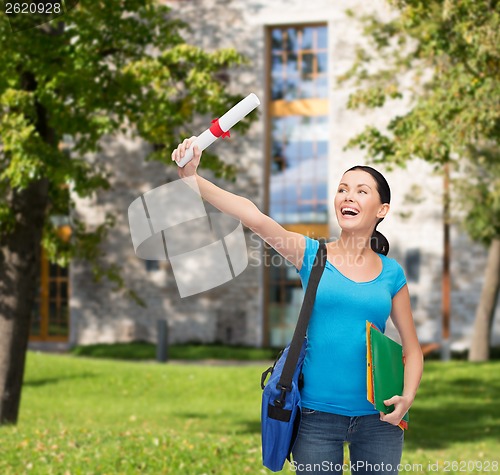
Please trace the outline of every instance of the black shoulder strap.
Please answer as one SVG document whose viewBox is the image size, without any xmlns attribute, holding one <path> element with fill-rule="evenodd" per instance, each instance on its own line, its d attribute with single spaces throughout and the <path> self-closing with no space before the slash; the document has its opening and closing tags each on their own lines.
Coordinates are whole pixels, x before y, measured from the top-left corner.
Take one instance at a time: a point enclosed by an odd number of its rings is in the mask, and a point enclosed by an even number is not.
<svg viewBox="0 0 500 475">
<path fill-rule="evenodd" d="M 324 243 L 320 243 L 313 265 L 302 305 L 297 323 L 289 349 L 288 353 L 278 385 L 281 389 L 291 390 L 292 379 L 303 344 L 315 299 L 318 286 L 320 280 L 326 263 L 327 255 L 326 246 Z"/>
</svg>

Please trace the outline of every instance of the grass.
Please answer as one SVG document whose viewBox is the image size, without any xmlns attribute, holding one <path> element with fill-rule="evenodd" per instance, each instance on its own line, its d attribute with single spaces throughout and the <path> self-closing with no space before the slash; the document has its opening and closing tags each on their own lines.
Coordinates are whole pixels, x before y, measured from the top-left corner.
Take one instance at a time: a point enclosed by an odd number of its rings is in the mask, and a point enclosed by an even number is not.
<svg viewBox="0 0 500 475">
<path fill-rule="evenodd" d="M 258 348 L 242 346 L 230 346 L 219 344 L 203 344 L 194 343 L 179 345 L 169 345 L 168 354 L 170 360 L 191 360 L 214 359 L 252 361 L 271 359 L 275 359 L 281 348 Z M 129 343 L 98 344 L 77 346 L 71 349 L 71 354 L 78 356 L 85 356 L 98 358 L 132 360 L 156 360 L 156 345 L 148 342 L 137 341 Z M 454 360 L 467 360 L 468 355 L 467 351 L 458 352 L 453 350 L 450 357 Z M 490 360 L 500 360 L 500 347 L 494 347 L 490 349 Z M 441 356 L 438 349 L 426 356 L 426 360 L 440 360 Z"/>
<path fill-rule="evenodd" d="M 29 352 L 18 426 L 0 428 L 0 471 L 1 475 L 90 474 L 174 474 L 179 475 L 272 473 L 262 467 L 260 459 L 260 373 L 265 369 L 260 363 L 241 366 L 214 366 L 114 361 L 35 353 Z M 451 474 L 484 474 L 487 461 L 500 461 L 500 380 L 500 362 L 473 364 L 462 362 L 428 362 L 420 390 L 411 412 L 411 424 L 406 436 L 403 463 L 423 465 L 401 473 L 436 473 L 429 464 L 439 463 L 439 470 Z M 471 462 L 483 462 L 483 470 L 474 470 Z M 495 473 L 494 465 L 489 465 L 489 473 Z M 288 467 L 284 473 L 293 473 Z"/>
<path fill-rule="evenodd" d="M 259 348 L 240 346 L 230 346 L 218 344 L 186 344 L 184 345 L 171 345 L 168 349 L 168 357 L 172 360 L 191 360 L 212 359 L 258 361 L 259 360 L 274 359 L 278 353 L 280 349 L 264 348 Z M 80 346 L 76 346 L 71 350 L 71 354 L 78 356 L 84 356 L 102 358 L 133 360 L 152 360 L 156 359 L 156 345 L 145 342 L 133 342 L 129 343 L 99 344 Z"/>
</svg>

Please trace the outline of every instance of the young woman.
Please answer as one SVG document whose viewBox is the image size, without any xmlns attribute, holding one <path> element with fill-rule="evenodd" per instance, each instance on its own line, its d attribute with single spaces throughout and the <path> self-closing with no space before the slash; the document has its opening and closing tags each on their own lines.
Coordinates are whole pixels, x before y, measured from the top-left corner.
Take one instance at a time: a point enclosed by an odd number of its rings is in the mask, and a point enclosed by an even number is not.
<svg viewBox="0 0 500 475">
<path fill-rule="evenodd" d="M 349 443 L 351 472 L 358 474 L 397 474 L 403 447 L 403 431 L 398 425 L 414 400 L 423 370 L 423 358 L 412 317 L 409 294 L 403 270 L 396 260 L 386 257 L 390 244 L 376 228 L 390 210 L 390 190 L 387 181 L 377 170 L 366 166 L 356 166 L 346 171 L 342 177 L 334 201 L 336 217 L 341 228 L 340 239 L 327 243 L 327 263 L 320 282 L 308 330 L 308 347 L 303 367 L 304 385 L 302 391 L 302 419 L 298 436 L 293 449 L 293 468 L 296 473 L 342 474 L 344 443 Z M 307 284 L 319 243 L 303 234 L 288 231 L 261 211 L 249 200 L 221 189 L 195 173 L 202 155 L 195 145 L 193 159 L 183 168 L 177 168 L 181 178 L 194 175 L 203 198 L 225 213 L 239 220 L 268 243 L 296 267 L 305 289 Z M 394 404 L 395 410 L 389 414 L 378 412 L 366 398 L 366 348 L 365 323 L 368 319 L 384 332 L 389 314 L 400 335 L 405 357 L 404 391 L 401 396 L 395 395 L 384 402 L 388 406 Z M 172 160 L 179 162 L 196 137 L 191 137 L 180 144 L 172 153 Z"/>
</svg>

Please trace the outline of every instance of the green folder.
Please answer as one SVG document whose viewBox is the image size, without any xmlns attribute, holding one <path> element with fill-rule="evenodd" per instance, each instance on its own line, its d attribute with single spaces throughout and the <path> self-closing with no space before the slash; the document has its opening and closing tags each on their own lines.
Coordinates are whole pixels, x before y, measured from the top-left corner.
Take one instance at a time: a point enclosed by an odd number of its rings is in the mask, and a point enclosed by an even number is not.
<svg viewBox="0 0 500 475">
<path fill-rule="evenodd" d="M 395 395 L 402 395 L 404 384 L 404 359 L 402 346 L 382 333 L 371 323 L 366 320 L 367 364 L 367 399 L 374 404 L 375 408 L 380 411 L 387 414 L 393 412 L 395 405 L 385 406 L 383 401 L 389 399 Z M 407 412 L 399 425 L 403 429 L 408 429 L 409 413 Z"/>
</svg>

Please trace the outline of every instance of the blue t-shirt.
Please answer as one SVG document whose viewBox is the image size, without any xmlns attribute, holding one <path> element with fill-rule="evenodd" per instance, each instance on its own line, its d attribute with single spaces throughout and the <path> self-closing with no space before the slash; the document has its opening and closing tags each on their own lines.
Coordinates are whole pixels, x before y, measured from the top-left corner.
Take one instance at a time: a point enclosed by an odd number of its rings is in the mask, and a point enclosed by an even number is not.
<svg viewBox="0 0 500 475">
<path fill-rule="evenodd" d="M 308 343 L 306 356 L 303 367 L 304 385 L 301 394 L 303 406 L 316 410 L 348 416 L 357 416 L 379 413 L 367 399 L 366 382 L 366 320 L 373 322 L 383 333 L 392 307 L 392 299 L 406 283 L 404 271 L 397 261 L 379 253 L 383 266 L 381 273 L 373 280 L 366 282 L 356 282 L 343 275 L 334 265 L 327 261 L 318 288 L 316 298 L 307 331 Z M 319 245 L 317 240 L 304 236 L 306 240 L 306 247 L 302 266 L 299 273 L 304 291 L 307 286 L 312 267 Z"/>
</svg>

